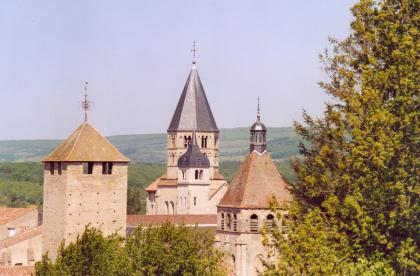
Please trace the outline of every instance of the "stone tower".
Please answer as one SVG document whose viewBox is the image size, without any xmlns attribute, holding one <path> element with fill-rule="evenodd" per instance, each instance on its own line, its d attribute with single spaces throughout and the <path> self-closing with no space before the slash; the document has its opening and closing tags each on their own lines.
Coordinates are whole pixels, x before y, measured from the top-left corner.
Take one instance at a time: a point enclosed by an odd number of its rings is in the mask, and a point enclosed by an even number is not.
<svg viewBox="0 0 420 276">
<path fill-rule="evenodd" d="M 220 201 L 217 207 L 218 223 L 216 234 L 216 242 L 221 249 L 228 252 L 235 275 L 246 276 L 257 275 L 257 271 L 262 271 L 262 267 L 261 258 L 265 258 L 267 252 L 262 243 L 261 229 L 265 223 L 269 226 L 273 224 L 274 217 L 269 208 L 269 201 L 274 195 L 280 203 L 289 202 L 291 197 L 285 181 L 283 179 L 266 149 L 266 129 L 258 114 L 257 121 L 250 129 L 251 135 L 251 151 L 239 168 L 231 184 L 223 197 Z"/>
<path fill-rule="evenodd" d="M 208 214 L 210 211 L 208 198 L 210 182 L 210 160 L 202 153 L 201 153 L 196 141 L 195 132 L 193 132 L 192 141 L 188 146 L 187 150 L 178 160 L 178 179 L 177 214 Z"/>
<path fill-rule="evenodd" d="M 66 243 L 74 241 L 78 234 L 83 233 L 86 225 L 102 229 L 105 235 L 116 232 L 125 236 L 127 197 L 127 169 L 129 160 L 122 154 L 105 138 L 87 122 L 85 121 L 63 142 L 43 160 L 44 166 L 44 194 L 43 217 L 43 252 L 49 252 L 50 258 L 55 259 L 60 244 L 64 239 Z"/>
<path fill-rule="evenodd" d="M 207 156 L 210 161 L 210 168 L 211 178 L 218 174 L 219 162 L 219 132 L 200 79 L 195 63 L 193 65 L 173 116 L 167 131 L 167 177 L 170 179 L 177 179 L 177 167 L 178 159 L 187 149 L 188 145 L 191 141 L 193 128 L 195 128 L 197 137 L 197 143 L 203 153 Z"/>
<path fill-rule="evenodd" d="M 182 175 L 182 170 L 178 166 L 180 157 L 185 154 L 194 136 L 196 139 L 196 145 L 192 148 L 201 152 L 206 157 L 209 162 L 209 168 L 205 170 L 207 175 L 208 169 L 209 187 L 202 186 L 203 191 L 208 189 L 207 198 L 202 198 L 199 200 L 207 200 L 207 203 L 201 202 L 200 206 L 209 205 L 209 213 L 202 214 L 216 213 L 216 206 L 223 195 L 227 188 L 227 183 L 223 176 L 219 173 L 219 131 L 216 124 L 197 70 L 195 61 L 193 61 L 192 67 L 174 113 L 167 131 L 167 172 L 156 180 L 145 189 L 148 194 L 146 205 L 146 214 L 151 215 L 172 214 L 183 213 L 186 211 L 196 213 L 203 208 L 185 209 L 185 203 L 181 203 L 178 194 L 178 188 L 182 189 L 185 188 L 185 179 L 178 178 Z M 193 134 L 194 129 L 195 137 Z"/>
</svg>

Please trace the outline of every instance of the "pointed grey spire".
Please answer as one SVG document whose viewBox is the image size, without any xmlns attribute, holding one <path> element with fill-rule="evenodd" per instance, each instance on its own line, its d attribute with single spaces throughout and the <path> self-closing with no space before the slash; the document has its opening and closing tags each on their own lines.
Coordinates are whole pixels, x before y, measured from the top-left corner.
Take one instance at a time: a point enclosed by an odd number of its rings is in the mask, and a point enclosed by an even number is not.
<svg viewBox="0 0 420 276">
<path fill-rule="evenodd" d="M 199 76 L 197 70 L 194 65 L 193 65 L 175 111 L 169 126 L 168 132 L 179 131 L 191 131 L 195 125 L 197 131 L 206 131 L 217 132 L 219 131 L 216 124 L 203 87 Z"/>
</svg>

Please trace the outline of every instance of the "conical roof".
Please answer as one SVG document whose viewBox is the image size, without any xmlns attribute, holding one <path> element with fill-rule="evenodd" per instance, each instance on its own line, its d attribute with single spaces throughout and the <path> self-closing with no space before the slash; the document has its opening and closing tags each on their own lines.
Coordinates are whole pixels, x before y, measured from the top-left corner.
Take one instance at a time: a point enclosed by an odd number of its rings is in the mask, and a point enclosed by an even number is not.
<svg viewBox="0 0 420 276">
<path fill-rule="evenodd" d="M 238 170 L 231 184 L 223 197 L 217 207 L 250 208 L 269 208 L 269 201 L 274 195 L 280 203 L 288 202 L 291 201 L 291 195 L 284 180 L 277 169 L 273 161 L 268 153 L 260 154 L 254 151 L 248 155 Z"/>
<path fill-rule="evenodd" d="M 178 167 L 181 168 L 208 168 L 210 167 L 210 163 L 208 158 L 202 153 L 201 152 L 196 142 L 195 131 L 194 129 L 193 133 L 192 142 L 188 145 L 188 149 L 187 150 L 178 160 Z"/>
<path fill-rule="evenodd" d="M 203 87 L 195 65 L 193 67 L 189 75 L 175 111 L 169 126 L 168 131 L 191 131 L 195 127 L 197 131 L 212 131 L 219 132 L 210 107 Z"/>
<path fill-rule="evenodd" d="M 75 161 L 104 162 L 129 162 L 130 160 L 126 157 L 95 129 L 88 122 L 84 122 L 64 141 L 47 156 L 43 160 L 43 162 L 57 162 L 66 161 L 70 162 Z"/>
</svg>

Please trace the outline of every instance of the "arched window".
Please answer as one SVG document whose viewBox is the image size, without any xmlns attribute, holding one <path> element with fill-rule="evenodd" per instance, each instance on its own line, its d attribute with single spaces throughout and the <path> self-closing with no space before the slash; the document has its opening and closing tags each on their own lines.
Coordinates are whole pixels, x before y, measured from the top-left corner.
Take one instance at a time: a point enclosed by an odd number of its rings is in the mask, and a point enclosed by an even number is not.
<svg viewBox="0 0 420 276">
<path fill-rule="evenodd" d="M 185 207 L 187 205 L 187 201 L 185 196 L 184 198 L 184 203 Z"/>
<path fill-rule="evenodd" d="M 184 169 L 182 169 L 182 179 L 184 179 L 185 181 L 186 177 L 186 170 Z"/>
<path fill-rule="evenodd" d="M 227 215 L 227 220 L 226 227 L 229 231 L 231 228 L 231 221 L 232 223 L 231 215 L 229 212 Z"/>
<path fill-rule="evenodd" d="M 195 179 L 199 179 L 199 170 L 195 170 Z"/>
<path fill-rule="evenodd" d="M 235 213 L 233 216 L 233 224 L 232 222 L 233 226 L 233 231 L 237 231 L 237 216 Z"/>
<path fill-rule="evenodd" d="M 165 201 L 165 205 L 166 209 L 165 212 L 166 210 L 166 214 L 169 214 L 169 205 L 168 201 Z"/>
<path fill-rule="evenodd" d="M 197 197 L 194 197 L 194 200 L 193 203 L 195 207 L 197 204 Z"/>
<path fill-rule="evenodd" d="M 220 229 L 223 230 L 224 230 L 224 221 L 225 217 L 223 213 L 221 213 L 220 225 Z"/>
<path fill-rule="evenodd" d="M 268 214 L 270 215 L 267 215 L 266 220 L 266 225 L 271 229 L 273 227 L 274 221 L 274 216 L 272 214 Z"/>
<path fill-rule="evenodd" d="M 203 170 L 200 170 L 199 173 L 199 179 L 201 180 L 203 177 Z"/>
<path fill-rule="evenodd" d="M 172 200 L 170 203 L 171 211 L 170 209 L 172 215 L 173 214 L 175 213 L 175 208 L 174 203 Z"/>
<path fill-rule="evenodd" d="M 250 232 L 258 232 L 258 227 L 259 229 L 258 222 L 258 216 L 256 214 L 252 214 L 250 217 Z"/>
<path fill-rule="evenodd" d="M 235 264 L 236 258 L 235 260 L 235 256 L 236 255 L 232 254 L 231 259 L 233 267 Z"/>
</svg>

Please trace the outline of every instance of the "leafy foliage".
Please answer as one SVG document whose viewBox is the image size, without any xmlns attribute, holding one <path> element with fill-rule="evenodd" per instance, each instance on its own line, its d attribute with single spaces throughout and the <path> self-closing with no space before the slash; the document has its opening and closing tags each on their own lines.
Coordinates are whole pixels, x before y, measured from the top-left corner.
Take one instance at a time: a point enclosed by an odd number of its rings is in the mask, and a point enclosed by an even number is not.
<svg viewBox="0 0 420 276">
<path fill-rule="evenodd" d="M 44 254 L 42 260 L 36 263 L 36 275 L 138 275 L 224 275 L 224 271 L 221 270 L 220 265 L 224 256 L 213 248 L 213 237 L 210 232 L 188 227 L 181 225 L 177 226 L 166 223 L 161 225 L 147 228 L 138 228 L 127 240 L 115 234 L 105 237 L 101 231 L 90 227 L 86 228 L 84 233 L 74 242 L 66 246 L 62 243 L 55 263 Z"/>
<path fill-rule="evenodd" d="M 419 275 L 420 267 L 420 245 L 419 166 L 419 84 L 418 54 L 419 50 L 419 1 L 399 0 L 362 0 L 352 8 L 354 19 L 350 36 L 342 42 L 332 39 L 332 55 L 328 50 L 322 57 L 326 72 L 330 78 L 329 82 L 321 83 L 321 87 L 334 98 L 334 104 L 327 104 L 323 119 L 315 119 L 304 113 L 305 125 L 296 123 L 295 129 L 307 143 L 299 146 L 304 161 L 295 160 L 294 165 L 297 179 L 292 188 L 298 204 L 289 211 L 293 219 L 292 230 L 287 239 L 274 235 L 274 240 L 267 243 L 279 254 L 279 262 L 267 269 L 267 273 L 294 274 L 337 274 L 350 273 Z M 321 259 L 322 267 L 317 264 Z"/>
<path fill-rule="evenodd" d="M 125 239 L 115 234 L 105 237 L 101 231 L 90 227 L 86 227 L 85 231 L 82 235 L 78 237 L 76 241 L 64 247 L 64 242 L 61 244 L 56 261 L 52 263 L 47 254 L 43 256 L 42 260 L 36 263 L 36 275 L 42 276 L 69 275 L 131 275 L 131 263 L 123 245 Z"/>
<path fill-rule="evenodd" d="M 204 231 L 197 228 L 189 228 L 183 225 L 178 226 L 168 223 L 144 229 L 139 227 L 127 240 L 127 251 L 133 262 L 133 270 L 141 275 L 224 275 L 220 269 L 219 264 L 221 263 L 223 255 L 214 249 L 214 239 L 211 231 Z"/>
</svg>

